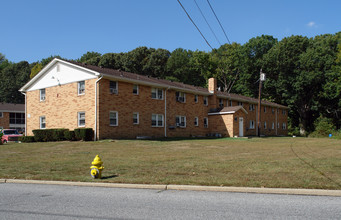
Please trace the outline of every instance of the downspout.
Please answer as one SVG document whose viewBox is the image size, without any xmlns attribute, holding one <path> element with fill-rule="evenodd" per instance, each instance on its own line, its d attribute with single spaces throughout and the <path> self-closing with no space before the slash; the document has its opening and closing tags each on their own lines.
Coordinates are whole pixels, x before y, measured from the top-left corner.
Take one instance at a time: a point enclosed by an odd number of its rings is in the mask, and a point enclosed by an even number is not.
<svg viewBox="0 0 341 220">
<path fill-rule="evenodd" d="M 103 75 L 101 75 L 97 81 L 96 79 L 95 86 L 95 122 L 94 137 L 94 141 L 96 141 L 97 137 L 97 104 L 98 106 L 97 101 L 97 84 L 103 77 Z"/>
<path fill-rule="evenodd" d="M 165 91 L 165 113 L 164 128 L 164 136 L 167 137 L 167 92 L 170 88 L 169 86 Z"/>
<path fill-rule="evenodd" d="M 27 100 L 26 93 L 22 92 L 21 92 L 25 97 L 25 136 L 27 136 Z"/>
</svg>

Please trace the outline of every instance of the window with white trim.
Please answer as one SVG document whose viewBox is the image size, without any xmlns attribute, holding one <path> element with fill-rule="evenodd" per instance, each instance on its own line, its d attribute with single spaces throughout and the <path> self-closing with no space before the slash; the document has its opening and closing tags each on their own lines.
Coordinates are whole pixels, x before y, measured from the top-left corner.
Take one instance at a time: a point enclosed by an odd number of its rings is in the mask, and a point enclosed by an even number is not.
<svg viewBox="0 0 341 220">
<path fill-rule="evenodd" d="M 265 120 L 264 125 L 264 129 L 268 128 L 267 127 L 267 122 Z"/>
<path fill-rule="evenodd" d="M 249 127 L 250 129 L 254 129 L 255 127 L 255 122 L 252 120 L 250 120 L 250 124 Z"/>
<path fill-rule="evenodd" d="M 0 118 L 3 118 L 3 112 L 0 112 Z"/>
<path fill-rule="evenodd" d="M 164 119 L 163 115 L 161 114 L 152 114 L 152 127 L 163 127 Z"/>
<path fill-rule="evenodd" d="M 204 127 L 204 128 L 208 128 L 208 119 L 206 116 L 203 121 Z"/>
<path fill-rule="evenodd" d="M 85 112 L 78 112 L 78 127 L 85 127 Z"/>
<path fill-rule="evenodd" d="M 243 106 L 243 102 L 238 102 L 238 106 Z"/>
<path fill-rule="evenodd" d="M 162 100 L 163 98 L 163 90 L 159 88 L 152 88 L 151 91 L 151 95 L 152 99 L 157 99 Z"/>
<path fill-rule="evenodd" d="M 208 106 L 208 98 L 209 97 L 205 96 L 203 98 L 204 105 L 207 106 Z"/>
<path fill-rule="evenodd" d="M 45 129 L 46 127 L 46 117 L 44 116 L 40 116 L 39 120 L 40 122 L 40 129 Z"/>
<path fill-rule="evenodd" d="M 199 126 L 199 121 L 198 117 L 195 117 L 194 120 L 194 124 L 195 126 Z"/>
<path fill-rule="evenodd" d="M 139 113 L 138 112 L 134 112 L 133 115 L 133 124 L 136 124 L 134 125 L 139 124 Z"/>
<path fill-rule="evenodd" d="M 178 127 L 185 128 L 186 126 L 186 116 L 176 116 L 176 126 Z"/>
<path fill-rule="evenodd" d="M 109 92 L 112 94 L 118 94 L 118 82 L 116 81 L 110 81 L 109 86 Z"/>
<path fill-rule="evenodd" d="M 44 89 L 40 89 L 40 101 L 45 101 L 46 97 L 46 90 Z"/>
<path fill-rule="evenodd" d="M 195 103 L 198 103 L 198 95 L 195 95 L 194 98 Z"/>
<path fill-rule="evenodd" d="M 272 106 L 272 114 L 276 113 L 275 112 L 275 110 Z"/>
<path fill-rule="evenodd" d="M 186 101 L 186 94 L 183 92 L 178 92 L 177 90 L 176 95 L 176 101 L 178 102 L 185 103 Z"/>
<path fill-rule="evenodd" d="M 268 112 L 267 111 L 267 107 L 265 105 L 264 107 L 264 113 Z"/>
<path fill-rule="evenodd" d="M 286 123 L 282 123 L 282 129 L 285 130 L 286 128 Z"/>
<path fill-rule="evenodd" d="M 230 100 L 230 101 L 230 105 L 232 108 L 233 104 L 232 100 Z"/>
<path fill-rule="evenodd" d="M 249 109 L 250 111 L 254 111 L 255 109 L 255 108 L 254 104 L 249 104 Z"/>
<path fill-rule="evenodd" d="M 110 125 L 111 126 L 118 126 L 118 112 L 116 111 L 110 111 L 109 115 Z"/>
<path fill-rule="evenodd" d="M 283 116 L 284 115 L 286 114 L 286 110 L 283 109 L 282 112 Z"/>
<path fill-rule="evenodd" d="M 85 81 L 82 81 L 78 82 L 78 95 L 84 95 L 85 93 Z"/>
<path fill-rule="evenodd" d="M 133 93 L 134 95 L 138 95 L 139 93 L 139 86 L 136 84 L 134 84 L 133 87 Z"/>
<path fill-rule="evenodd" d="M 273 121 L 272 124 L 272 129 L 275 129 L 275 125 Z"/>
<path fill-rule="evenodd" d="M 219 101 L 219 107 L 223 108 L 224 106 L 223 101 L 224 100 L 220 98 Z"/>
</svg>

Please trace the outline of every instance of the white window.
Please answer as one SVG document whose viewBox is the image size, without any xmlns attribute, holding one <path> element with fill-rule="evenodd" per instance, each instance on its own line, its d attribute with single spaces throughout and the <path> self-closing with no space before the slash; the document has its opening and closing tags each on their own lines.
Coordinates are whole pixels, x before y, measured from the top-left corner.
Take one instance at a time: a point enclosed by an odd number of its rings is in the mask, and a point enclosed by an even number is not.
<svg viewBox="0 0 341 220">
<path fill-rule="evenodd" d="M 40 101 L 45 101 L 46 97 L 46 90 L 44 89 L 40 89 Z"/>
<path fill-rule="evenodd" d="M 157 99 L 162 100 L 163 98 L 163 90 L 158 88 L 152 88 L 151 92 L 152 98 L 153 99 Z"/>
<path fill-rule="evenodd" d="M 206 105 L 207 107 L 208 103 L 208 97 L 206 96 L 203 97 L 204 105 Z"/>
<path fill-rule="evenodd" d="M 110 125 L 111 126 L 118 126 L 118 112 L 116 111 L 110 111 L 109 115 Z"/>
<path fill-rule="evenodd" d="M 152 127 L 163 127 L 163 115 L 161 114 L 152 114 Z"/>
<path fill-rule="evenodd" d="M 85 125 L 85 112 L 78 112 L 78 127 L 84 127 Z"/>
<path fill-rule="evenodd" d="M 176 116 L 176 126 L 179 127 L 185 128 L 186 126 L 186 117 L 184 116 Z"/>
<path fill-rule="evenodd" d="M 78 95 L 82 95 L 85 94 L 85 81 L 82 81 L 78 82 Z"/>
<path fill-rule="evenodd" d="M 283 123 L 282 125 L 282 129 L 285 130 L 286 128 L 286 123 Z"/>
<path fill-rule="evenodd" d="M 208 118 L 206 116 L 204 119 L 204 127 L 207 128 L 208 128 Z"/>
<path fill-rule="evenodd" d="M 194 120 L 194 124 L 195 126 L 199 126 L 199 122 L 198 117 L 195 117 Z"/>
<path fill-rule="evenodd" d="M 3 112 L 0 112 L 0 118 L 3 118 Z"/>
<path fill-rule="evenodd" d="M 224 107 L 223 100 L 224 99 L 219 99 L 219 107 L 223 108 Z"/>
<path fill-rule="evenodd" d="M 118 82 L 116 81 L 110 81 L 109 90 L 111 94 L 118 94 Z"/>
<path fill-rule="evenodd" d="M 134 84 L 133 87 L 133 93 L 134 95 L 138 95 L 139 93 L 139 86 L 136 84 Z"/>
<path fill-rule="evenodd" d="M 275 109 L 273 107 L 272 109 L 272 114 L 276 113 L 275 112 Z"/>
<path fill-rule="evenodd" d="M 264 113 L 268 112 L 267 111 L 267 107 L 265 105 L 264 107 Z"/>
<path fill-rule="evenodd" d="M 264 122 L 264 129 L 268 128 L 267 127 L 267 122 Z"/>
<path fill-rule="evenodd" d="M 195 103 L 198 103 L 198 95 L 195 95 L 194 98 Z"/>
<path fill-rule="evenodd" d="M 249 109 L 250 111 L 254 111 L 255 109 L 254 104 L 249 104 Z"/>
<path fill-rule="evenodd" d="M 230 106 L 233 106 L 233 103 L 231 99 L 230 102 Z"/>
<path fill-rule="evenodd" d="M 46 127 L 46 120 L 45 116 L 40 116 L 40 120 L 39 118 L 40 122 L 40 129 L 45 129 Z"/>
<path fill-rule="evenodd" d="M 139 124 L 139 113 L 138 112 L 134 112 L 133 115 L 133 124 Z"/>
<path fill-rule="evenodd" d="M 238 102 L 238 106 L 243 106 L 243 102 Z"/>
<path fill-rule="evenodd" d="M 184 103 L 186 102 L 186 94 L 182 92 L 176 92 L 176 101 Z"/>
<path fill-rule="evenodd" d="M 252 129 L 256 128 L 255 127 L 255 124 L 253 120 L 250 120 L 250 124 L 249 128 Z"/>
<path fill-rule="evenodd" d="M 275 129 L 275 125 L 273 121 L 272 124 L 272 129 Z"/>
<path fill-rule="evenodd" d="M 283 109 L 282 112 L 283 116 L 284 115 L 286 114 L 286 110 Z"/>
</svg>

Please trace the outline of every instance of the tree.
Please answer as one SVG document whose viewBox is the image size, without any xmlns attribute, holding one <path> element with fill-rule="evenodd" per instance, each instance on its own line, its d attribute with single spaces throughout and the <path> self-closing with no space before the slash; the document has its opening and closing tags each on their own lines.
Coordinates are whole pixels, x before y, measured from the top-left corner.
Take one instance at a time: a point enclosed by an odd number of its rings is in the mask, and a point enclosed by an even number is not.
<svg viewBox="0 0 341 220">
<path fill-rule="evenodd" d="M 119 69 L 123 69 L 122 59 L 124 55 L 124 53 L 118 53 L 120 54 L 114 53 L 107 53 L 102 56 L 98 64 L 98 66 L 105 67 L 103 68 Z"/>
<path fill-rule="evenodd" d="M 35 64 L 31 70 L 30 79 L 31 79 L 39 72 L 40 72 L 43 67 L 41 63 L 37 63 L 36 66 Z"/>
<path fill-rule="evenodd" d="M 147 61 L 144 65 L 142 69 L 142 70 L 146 75 L 150 75 L 154 77 L 157 77 L 164 78 L 168 75 L 167 72 L 167 66 L 166 68 L 167 62 L 170 56 L 170 52 L 168 50 L 162 49 L 158 49 L 154 51 L 148 56 Z"/>
<path fill-rule="evenodd" d="M 149 57 L 151 53 L 155 51 L 155 49 L 144 47 L 139 47 L 135 49 L 131 51 L 130 51 L 123 56 L 121 60 L 125 71 L 126 71 L 143 75 L 147 75 L 147 73 L 143 71 L 143 67 L 145 66 L 148 61 L 148 57 Z"/>
<path fill-rule="evenodd" d="M 97 59 L 97 57 L 101 57 L 101 54 L 97 52 L 95 52 L 91 51 L 93 52 L 88 52 L 82 55 L 81 58 L 80 58 L 76 61 L 82 63 L 90 62 L 91 59 L 93 63 L 94 58 L 95 59 Z"/>
</svg>

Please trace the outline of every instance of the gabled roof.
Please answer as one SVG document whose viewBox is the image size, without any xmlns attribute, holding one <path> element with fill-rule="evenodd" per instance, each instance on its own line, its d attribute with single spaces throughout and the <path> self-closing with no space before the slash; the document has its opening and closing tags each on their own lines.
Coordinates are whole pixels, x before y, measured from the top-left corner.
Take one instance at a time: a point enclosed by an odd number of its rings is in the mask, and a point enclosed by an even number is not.
<svg viewBox="0 0 341 220">
<path fill-rule="evenodd" d="M 25 111 L 25 104 L 18 104 L 4 103 L 0 103 L 0 112 L 20 112 L 24 113 Z"/>
<path fill-rule="evenodd" d="M 229 114 L 233 114 L 238 111 L 241 110 L 245 113 L 248 114 L 248 112 L 241 106 L 232 106 L 230 107 L 225 107 L 221 109 L 217 109 L 208 113 L 208 115 L 216 115 Z"/>
</svg>

